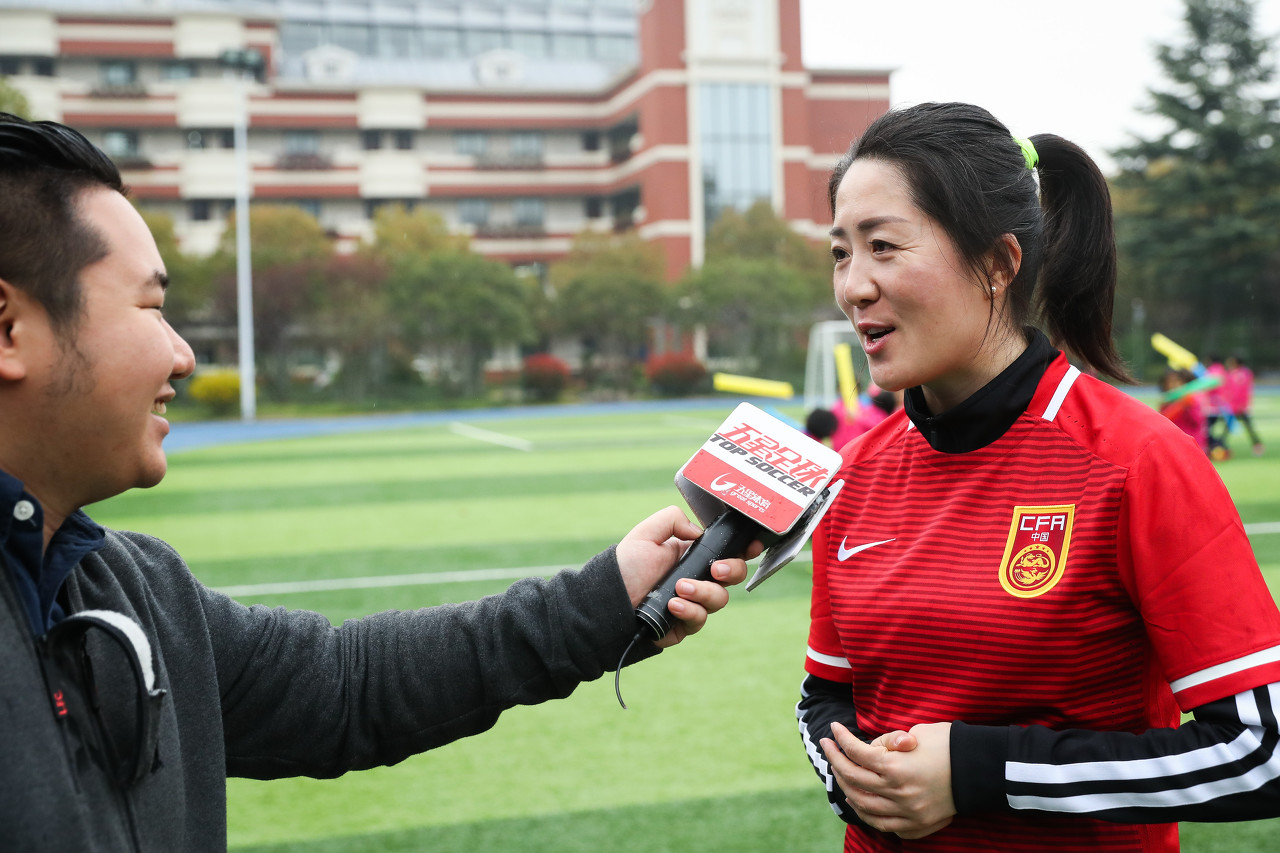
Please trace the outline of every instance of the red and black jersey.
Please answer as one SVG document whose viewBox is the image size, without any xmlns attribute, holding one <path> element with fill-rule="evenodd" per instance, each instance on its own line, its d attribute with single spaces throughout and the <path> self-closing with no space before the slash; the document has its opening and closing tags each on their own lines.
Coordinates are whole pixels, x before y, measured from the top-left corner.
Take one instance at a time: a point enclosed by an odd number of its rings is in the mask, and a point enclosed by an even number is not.
<svg viewBox="0 0 1280 853">
<path fill-rule="evenodd" d="M 1177 850 L 1176 827 L 1144 825 L 1183 819 L 1223 819 L 1223 799 L 1276 786 L 1280 759 L 1260 743 L 1266 734 L 1246 736 L 1229 757 L 1182 759 L 1251 730 L 1238 696 L 1263 687 L 1258 717 L 1271 713 L 1269 685 L 1280 680 L 1280 618 L 1226 489 L 1201 450 L 1157 412 L 1073 368 L 1040 337 L 1018 363 L 948 422 L 899 412 L 845 450 L 844 488 L 814 538 L 814 588 L 805 698 L 797 710 L 810 755 L 838 805 L 841 798 L 813 745 L 843 704 L 849 726 L 869 737 L 921 723 L 952 720 L 952 782 L 960 814 L 949 829 L 916 843 L 853 825 L 845 850 Z M 1206 708 L 1226 716 L 1225 728 L 1212 735 L 1173 732 L 1183 711 Z M 1030 371 L 1025 397 L 1017 400 L 1017 373 Z M 1249 783 L 1222 783 L 1252 773 Z"/>
</svg>

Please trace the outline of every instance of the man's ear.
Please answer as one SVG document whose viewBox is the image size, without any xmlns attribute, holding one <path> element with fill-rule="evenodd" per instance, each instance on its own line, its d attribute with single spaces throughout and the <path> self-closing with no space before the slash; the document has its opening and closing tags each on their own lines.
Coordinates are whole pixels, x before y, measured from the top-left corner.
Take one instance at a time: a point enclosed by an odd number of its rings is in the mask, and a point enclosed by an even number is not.
<svg viewBox="0 0 1280 853">
<path fill-rule="evenodd" d="M 26 319 L 23 315 L 26 301 L 18 289 L 0 277 L 0 381 L 18 381 L 26 376 L 26 367 L 21 350 L 23 331 L 20 324 Z"/>
</svg>

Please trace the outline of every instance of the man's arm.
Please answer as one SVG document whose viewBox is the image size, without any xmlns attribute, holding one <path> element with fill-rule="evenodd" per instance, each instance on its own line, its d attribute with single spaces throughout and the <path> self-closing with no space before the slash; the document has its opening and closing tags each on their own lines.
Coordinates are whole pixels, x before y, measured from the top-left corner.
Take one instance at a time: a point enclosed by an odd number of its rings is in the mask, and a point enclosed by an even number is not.
<svg viewBox="0 0 1280 853">
<path fill-rule="evenodd" d="M 568 696 L 580 682 L 593 680 L 615 667 L 636 629 L 633 604 L 673 563 L 683 547 L 671 538 L 699 532 L 671 507 L 639 524 L 619 545 L 596 556 L 580 571 L 518 581 L 503 593 L 475 601 L 411 611 L 379 614 L 333 627 L 318 613 L 244 606 L 209 589 L 201 592 L 218 670 L 229 774 L 262 778 L 298 775 L 324 776 L 389 763 L 491 727 L 505 708 Z M 708 613 L 724 607 L 728 592 L 717 582 L 695 582 L 691 591 L 681 591 L 684 612 L 672 612 L 684 622 L 671 643 L 701 627 Z M 739 583 L 747 572 L 743 559 L 718 562 L 715 573 L 722 583 Z M 651 644 L 632 653 L 635 660 L 657 653 Z"/>
</svg>

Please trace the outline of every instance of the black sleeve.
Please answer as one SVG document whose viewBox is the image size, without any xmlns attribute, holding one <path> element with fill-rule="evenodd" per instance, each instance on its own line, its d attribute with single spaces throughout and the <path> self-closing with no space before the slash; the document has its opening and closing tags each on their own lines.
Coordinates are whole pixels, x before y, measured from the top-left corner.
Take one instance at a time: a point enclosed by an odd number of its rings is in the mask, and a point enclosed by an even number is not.
<svg viewBox="0 0 1280 853">
<path fill-rule="evenodd" d="M 228 774 L 258 778 L 304 775 L 323 777 L 399 761 L 408 756 L 490 728 L 505 708 L 568 696 L 580 682 L 594 679 L 614 668 L 635 631 L 634 614 L 611 548 L 580 571 L 518 581 L 503 593 L 474 601 L 413 611 L 381 613 L 334 627 L 320 614 L 259 606 L 246 607 L 214 591 L 204 590 L 204 606 L 215 657 L 222 706 Z M 655 646 L 634 649 L 628 662 L 655 654 Z"/>
<path fill-rule="evenodd" d="M 808 674 L 802 683 L 800 700 L 796 707 L 800 735 L 809 761 L 826 789 L 829 802 L 834 812 L 847 823 L 862 827 L 867 826 L 856 814 L 839 785 L 819 744 L 821 739 L 831 737 L 831 724 L 838 721 L 866 743 L 872 740 L 856 728 L 856 717 L 850 685 L 824 679 Z"/>
<path fill-rule="evenodd" d="M 1041 726 L 990 727 L 953 724 L 951 737 L 952 785 L 959 813 L 1014 809 L 1074 814 L 1123 823 L 1205 822 L 1262 819 L 1280 816 L 1280 728 L 1276 725 L 1280 703 L 1280 683 L 1242 692 L 1193 710 L 1194 720 L 1174 729 L 1155 729 L 1139 734 L 1077 730 L 1055 731 Z"/>
</svg>

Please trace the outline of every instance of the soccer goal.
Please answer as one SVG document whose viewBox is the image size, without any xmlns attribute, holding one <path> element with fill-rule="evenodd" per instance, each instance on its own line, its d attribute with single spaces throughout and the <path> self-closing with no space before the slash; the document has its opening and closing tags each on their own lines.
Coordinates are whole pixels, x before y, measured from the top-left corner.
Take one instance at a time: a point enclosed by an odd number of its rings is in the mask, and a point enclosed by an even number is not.
<svg viewBox="0 0 1280 853">
<path fill-rule="evenodd" d="M 849 344 L 857 385 L 859 392 L 865 391 L 871 381 L 866 359 L 858 340 L 858 333 L 848 320 L 834 320 L 815 323 L 810 329 L 804 386 L 804 405 L 806 412 L 818 407 L 830 408 L 841 398 L 835 351 L 838 344 Z"/>
</svg>

